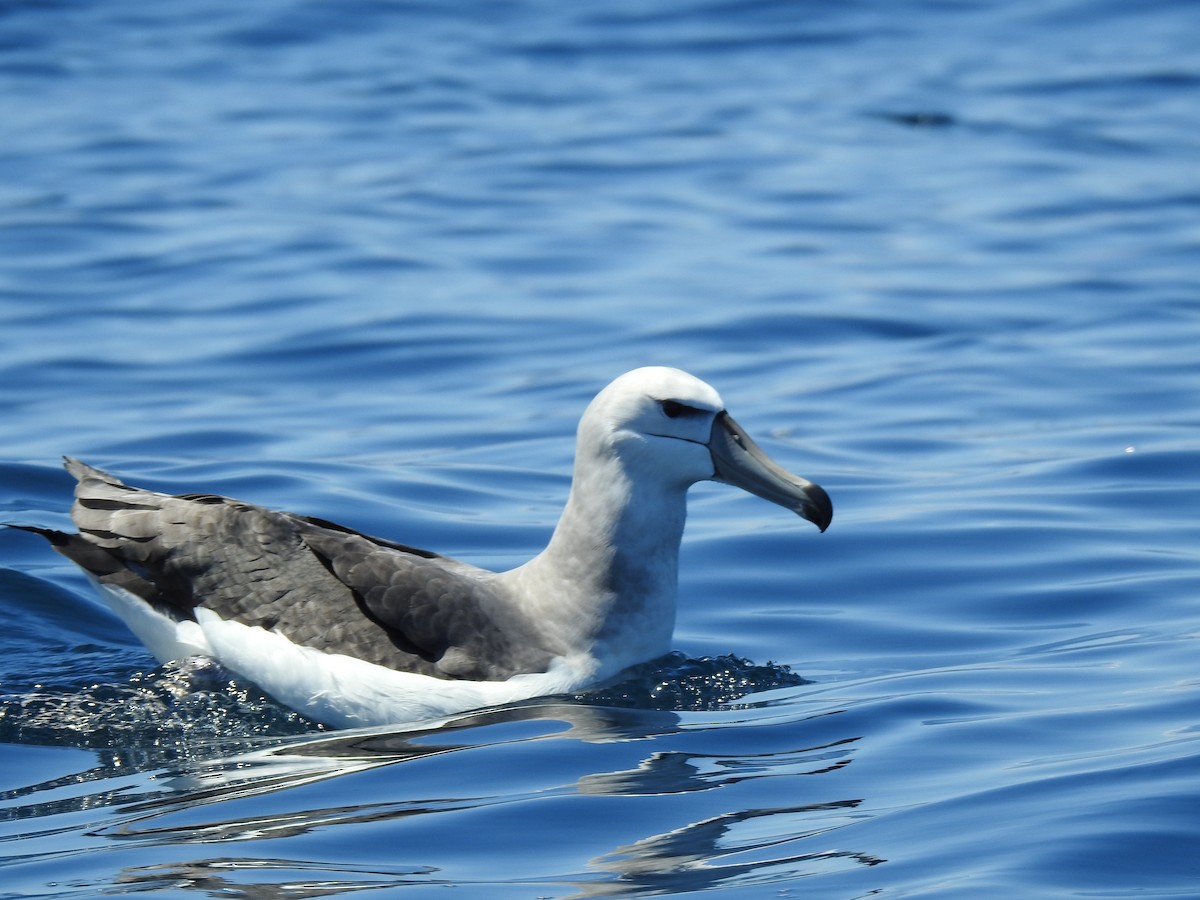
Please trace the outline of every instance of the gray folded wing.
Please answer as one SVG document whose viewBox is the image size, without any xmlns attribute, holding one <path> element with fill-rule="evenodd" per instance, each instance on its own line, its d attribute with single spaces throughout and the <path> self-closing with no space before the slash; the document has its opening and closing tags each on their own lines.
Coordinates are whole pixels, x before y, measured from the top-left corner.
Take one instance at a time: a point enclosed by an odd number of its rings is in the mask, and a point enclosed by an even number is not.
<svg viewBox="0 0 1200 900">
<path fill-rule="evenodd" d="M 222 618 L 277 631 L 296 643 L 327 652 L 350 655 L 389 668 L 446 678 L 503 679 L 520 672 L 544 670 L 551 656 L 528 634 L 528 624 L 480 577 L 484 572 L 435 554 L 369 536 L 324 521 L 271 510 L 216 495 L 166 495 L 128 486 L 114 477 L 73 459 L 66 465 L 79 481 L 72 513 L 80 534 L 50 536 L 57 549 L 103 582 L 120 586 L 176 617 L 193 618 L 195 606 L 207 607 Z"/>
</svg>

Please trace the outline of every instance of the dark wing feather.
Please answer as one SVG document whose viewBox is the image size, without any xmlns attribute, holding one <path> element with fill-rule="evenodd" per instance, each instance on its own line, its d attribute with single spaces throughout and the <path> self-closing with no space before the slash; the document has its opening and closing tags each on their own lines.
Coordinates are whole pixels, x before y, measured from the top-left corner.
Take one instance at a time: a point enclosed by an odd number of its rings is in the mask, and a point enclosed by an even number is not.
<svg viewBox="0 0 1200 900">
<path fill-rule="evenodd" d="M 54 540 L 55 547 L 103 582 L 118 584 L 177 616 L 192 617 L 196 605 L 212 609 L 219 617 L 278 631 L 296 643 L 333 653 L 345 653 L 385 667 L 442 677 L 488 679 L 503 678 L 550 658 L 545 653 L 516 652 L 504 634 L 511 621 L 498 621 L 494 611 L 501 607 L 484 583 L 463 573 L 468 568 L 433 554 L 375 538 L 317 519 L 307 519 L 214 495 L 165 495 L 127 486 L 113 476 L 70 459 L 66 467 L 79 479 L 72 515 L 81 533 Z"/>
<path fill-rule="evenodd" d="M 498 597 L 484 581 L 466 571 L 471 568 L 444 558 L 418 558 L 385 542 L 339 528 L 310 527 L 303 530 L 303 539 L 339 580 L 353 591 L 363 611 L 407 650 L 435 663 L 441 675 L 476 680 L 501 680 L 521 672 L 544 671 L 552 655 L 523 637 L 531 632 L 522 618 Z"/>
<path fill-rule="evenodd" d="M 317 586 L 327 575 L 315 560 L 307 558 L 300 538 L 286 515 L 214 495 L 169 496 L 127 486 L 114 477 L 76 461 L 69 461 L 68 468 L 79 479 L 72 516 L 84 542 L 108 554 L 111 567 L 121 566 L 153 587 L 149 600 L 187 618 L 196 605 L 206 605 L 222 617 L 269 628 L 281 600 L 305 582 Z M 77 553 L 71 557 L 103 581 L 110 576 Z"/>
</svg>

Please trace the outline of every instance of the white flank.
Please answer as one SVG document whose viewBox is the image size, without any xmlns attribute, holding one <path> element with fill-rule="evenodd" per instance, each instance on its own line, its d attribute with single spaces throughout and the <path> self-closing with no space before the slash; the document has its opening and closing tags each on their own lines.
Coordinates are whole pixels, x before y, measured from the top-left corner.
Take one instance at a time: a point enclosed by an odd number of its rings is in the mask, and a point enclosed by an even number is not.
<svg viewBox="0 0 1200 900">
<path fill-rule="evenodd" d="M 196 608 L 198 621 L 213 656 L 229 669 L 251 681 L 280 702 L 324 724 L 344 728 L 423 722 L 466 710 L 505 704 L 540 696 L 576 691 L 592 682 L 594 670 L 590 660 L 555 659 L 547 672 L 517 675 L 505 681 L 488 682 L 447 680 L 384 668 L 347 655 L 327 653 L 297 644 L 278 633 L 221 618 L 208 609 Z"/>
<path fill-rule="evenodd" d="M 190 656 L 216 657 L 203 632 L 195 621 L 187 620 L 178 620 L 156 610 L 139 597 L 123 588 L 92 579 L 101 597 L 109 608 L 118 616 L 161 663 L 185 659 Z"/>
</svg>

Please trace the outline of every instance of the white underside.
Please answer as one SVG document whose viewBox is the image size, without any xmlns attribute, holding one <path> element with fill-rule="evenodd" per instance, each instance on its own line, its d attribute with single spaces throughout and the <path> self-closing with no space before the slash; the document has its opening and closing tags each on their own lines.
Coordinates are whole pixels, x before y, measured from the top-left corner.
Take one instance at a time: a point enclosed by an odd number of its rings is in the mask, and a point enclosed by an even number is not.
<svg viewBox="0 0 1200 900">
<path fill-rule="evenodd" d="M 503 682 L 448 680 L 388 669 L 343 654 L 330 654 L 295 644 L 281 634 L 222 619 L 210 610 L 197 608 L 197 621 L 177 621 L 157 611 L 124 588 L 98 584 L 100 595 L 161 663 L 199 655 L 215 659 L 225 667 L 259 686 L 277 701 L 317 721 L 336 727 L 380 726 L 423 722 L 470 710 L 512 703 L 535 697 L 575 691 L 590 685 L 598 672 L 591 657 L 554 659 L 546 672 L 517 675 Z"/>
</svg>

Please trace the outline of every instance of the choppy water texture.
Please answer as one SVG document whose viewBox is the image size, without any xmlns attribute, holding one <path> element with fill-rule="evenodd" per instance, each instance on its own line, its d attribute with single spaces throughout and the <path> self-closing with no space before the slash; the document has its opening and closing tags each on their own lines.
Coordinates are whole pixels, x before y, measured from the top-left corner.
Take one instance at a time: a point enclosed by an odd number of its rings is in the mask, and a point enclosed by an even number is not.
<svg viewBox="0 0 1200 900">
<path fill-rule="evenodd" d="M 0 897 L 370 896 L 555 898 L 710 892 L 729 897 L 1179 897 L 1200 895 L 1200 363 L 1200 23 L 1194 3 L 548 3 L 59 2 L 6 3 L 0 20 L 0 519 L 62 527 L 70 488 L 57 457 L 68 452 L 160 490 L 217 492 L 324 517 L 495 567 L 522 562 L 545 542 L 566 493 L 575 420 L 592 393 L 618 373 L 644 363 L 679 365 L 711 381 L 772 456 L 829 489 L 838 513 L 824 536 L 773 506 L 716 485 L 695 488 L 683 554 L 677 654 L 594 696 L 554 698 L 401 733 L 324 733 L 213 666 L 158 667 L 91 595 L 82 577 L 32 535 L 0 530 Z"/>
</svg>

